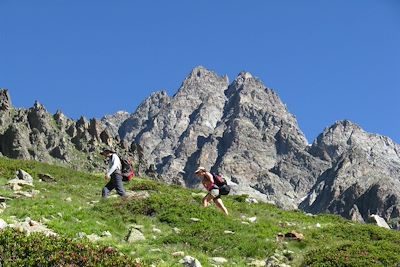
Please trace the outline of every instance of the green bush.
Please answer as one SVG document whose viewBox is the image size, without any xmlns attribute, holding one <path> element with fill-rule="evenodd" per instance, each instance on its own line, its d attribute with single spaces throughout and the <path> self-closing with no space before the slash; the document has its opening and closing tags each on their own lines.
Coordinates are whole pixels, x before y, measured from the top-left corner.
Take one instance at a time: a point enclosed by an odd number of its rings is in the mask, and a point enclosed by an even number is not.
<svg viewBox="0 0 400 267">
<path fill-rule="evenodd" d="M 351 266 L 358 267 L 371 266 L 396 266 L 400 261 L 400 248 L 398 245 L 385 241 L 379 241 L 370 243 L 355 241 L 357 242 L 349 242 L 333 247 L 325 247 L 309 252 L 305 257 L 303 266 L 336 266 L 340 267 Z"/>
<path fill-rule="evenodd" d="M 34 233 L 28 236 L 23 233 L 8 229 L 0 233 L 0 253 L 2 266 L 133 266 L 137 267 L 141 265 L 129 257 L 120 254 L 116 249 L 109 247 L 95 247 L 89 244 L 79 243 L 66 238 L 48 237 L 38 233 Z"/>
</svg>

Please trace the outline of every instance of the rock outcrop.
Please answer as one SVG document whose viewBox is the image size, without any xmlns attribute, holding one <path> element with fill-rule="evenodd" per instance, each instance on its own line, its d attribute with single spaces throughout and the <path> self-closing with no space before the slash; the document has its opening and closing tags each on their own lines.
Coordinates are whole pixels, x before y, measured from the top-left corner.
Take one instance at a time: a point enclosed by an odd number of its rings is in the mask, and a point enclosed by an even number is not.
<svg viewBox="0 0 400 267">
<path fill-rule="evenodd" d="M 104 116 L 101 120 L 101 122 L 109 132 L 110 136 L 114 137 L 118 135 L 119 128 L 121 127 L 122 123 L 124 123 L 130 116 L 129 112 L 123 111 L 118 111 L 118 112 L 112 115 L 108 115 Z"/>
<path fill-rule="evenodd" d="M 11 109 L 12 107 L 11 99 L 9 93 L 7 89 L 0 89 L 0 109 L 1 111 L 5 111 Z"/>
<path fill-rule="evenodd" d="M 314 142 L 310 149 L 310 153 L 332 164 L 331 168 L 327 169 L 318 179 L 305 200 L 299 206 L 306 211 L 315 213 L 328 212 L 339 214 L 347 218 L 362 221 L 367 220 L 370 215 L 376 214 L 387 220 L 398 217 L 400 213 L 400 147 L 387 137 L 367 133 L 357 125 L 348 121 L 339 121 L 324 131 Z"/>
<path fill-rule="evenodd" d="M 66 117 L 61 111 L 57 111 L 54 115 L 50 114 L 43 105 L 36 101 L 32 107 L 28 109 L 19 109 L 12 107 L 10 95 L 7 90 L 0 90 L 0 153 L 4 156 L 14 158 L 39 161 L 64 165 L 77 169 L 86 170 L 95 170 L 99 171 L 104 169 L 103 159 L 99 152 L 105 147 L 110 147 L 125 155 L 132 155 L 129 150 L 130 146 L 124 146 L 119 139 L 108 135 L 104 125 L 98 120 L 94 119 L 88 120 L 82 116 L 77 122 Z"/>
</svg>

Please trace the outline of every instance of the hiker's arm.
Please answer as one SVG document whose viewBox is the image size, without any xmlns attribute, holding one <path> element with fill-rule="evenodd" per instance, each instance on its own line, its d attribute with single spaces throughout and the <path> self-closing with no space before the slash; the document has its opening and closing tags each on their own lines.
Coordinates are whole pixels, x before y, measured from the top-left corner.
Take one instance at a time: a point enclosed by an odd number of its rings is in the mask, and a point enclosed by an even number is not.
<svg viewBox="0 0 400 267">
<path fill-rule="evenodd" d="M 211 174 L 207 172 L 206 172 L 202 179 L 202 183 L 204 187 L 208 190 L 210 187 L 214 182 L 214 180 Z"/>
<path fill-rule="evenodd" d="M 206 177 L 210 184 L 214 184 L 214 179 L 211 173 L 207 172 L 206 173 Z"/>
</svg>

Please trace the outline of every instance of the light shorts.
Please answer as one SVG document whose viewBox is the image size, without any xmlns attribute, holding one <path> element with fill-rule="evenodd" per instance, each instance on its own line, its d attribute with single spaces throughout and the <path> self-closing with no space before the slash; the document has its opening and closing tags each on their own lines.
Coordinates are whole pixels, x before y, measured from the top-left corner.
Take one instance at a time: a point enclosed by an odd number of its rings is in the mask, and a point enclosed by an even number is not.
<svg viewBox="0 0 400 267">
<path fill-rule="evenodd" d="M 219 195 L 219 189 L 217 188 L 213 188 L 215 189 L 210 190 L 208 194 L 209 194 L 214 198 L 218 197 Z"/>
</svg>

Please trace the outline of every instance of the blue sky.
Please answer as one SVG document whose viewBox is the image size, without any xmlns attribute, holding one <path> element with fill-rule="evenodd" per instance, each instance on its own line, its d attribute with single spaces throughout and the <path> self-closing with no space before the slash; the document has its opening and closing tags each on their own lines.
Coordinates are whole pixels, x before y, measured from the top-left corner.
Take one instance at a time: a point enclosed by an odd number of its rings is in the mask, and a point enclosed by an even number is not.
<svg viewBox="0 0 400 267">
<path fill-rule="evenodd" d="M 275 89 L 288 108 L 297 118 L 301 128 L 310 142 L 326 127 L 332 125 L 336 120 L 347 119 L 357 123 L 367 131 L 388 136 L 400 143 L 399 125 L 400 101 L 400 0 L 337 0 L 333 1 L 267 0 L 262 1 L 210 0 L 194 1 L 180 0 L 160 1 L 42 0 L 32 1 L 0 0 L 1 21 L 0 26 L 0 87 L 9 89 L 15 107 L 31 107 L 35 100 L 39 100 L 53 114 L 58 108 L 71 118 L 77 118 L 81 115 L 91 118 L 113 113 L 119 110 L 133 111 L 152 92 L 165 89 L 170 96 L 176 92 L 184 79 L 195 66 L 201 65 L 233 80 L 240 71 L 245 70 L 260 78 L 266 86 Z"/>
</svg>

